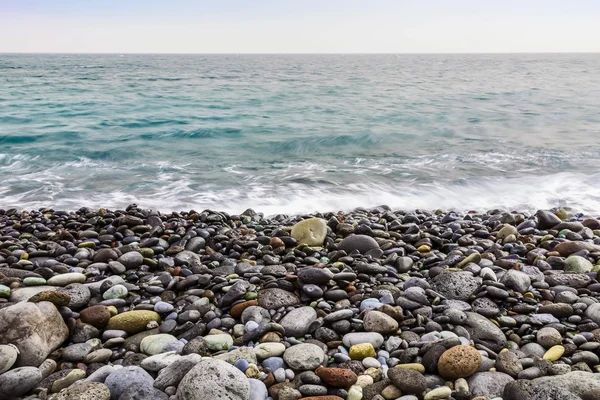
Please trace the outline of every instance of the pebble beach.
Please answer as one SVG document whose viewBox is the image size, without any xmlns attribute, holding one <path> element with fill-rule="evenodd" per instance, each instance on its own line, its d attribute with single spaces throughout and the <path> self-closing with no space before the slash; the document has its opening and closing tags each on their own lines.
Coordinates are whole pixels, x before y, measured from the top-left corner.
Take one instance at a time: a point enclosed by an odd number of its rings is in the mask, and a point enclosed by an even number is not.
<svg viewBox="0 0 600 400">
<path fill-rule="evenodd" d="M 384 206 L 347 212 L 267 217 L 250 209 L 238 215 L 209 210 L 163 213 L 132 205 L 122 210 L 80 208 L 70 212 L 41 209 L 37 211 L 0 210 L 0 399 L 111 400 L 299 400 L 535 399 L 600 400 L 600 286 L 597 275 L 600 265 L 600 219 L 561 208 L 534 212 L 491 210 L 486 212 L 400 211 Z"/>
</svg>

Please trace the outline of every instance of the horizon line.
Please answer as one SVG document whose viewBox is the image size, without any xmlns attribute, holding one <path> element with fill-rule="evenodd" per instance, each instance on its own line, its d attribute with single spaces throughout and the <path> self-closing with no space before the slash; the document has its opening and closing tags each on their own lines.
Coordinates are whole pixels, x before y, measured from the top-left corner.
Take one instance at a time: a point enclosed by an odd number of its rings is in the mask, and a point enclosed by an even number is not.
<svg viewBox="0 0 600 400">
<path fill-rule="evenodd" d="M 313 52 L 315 53 L 307 52 L 6 52 L 0 51 L 0 55 L 487 55 L 530 54 L 600 54 L 600 51 L 554 51 L 550 52 L 544 51 L 516 52 L 503 52 L 505 51 L 491 52 Z"/>
</svg>

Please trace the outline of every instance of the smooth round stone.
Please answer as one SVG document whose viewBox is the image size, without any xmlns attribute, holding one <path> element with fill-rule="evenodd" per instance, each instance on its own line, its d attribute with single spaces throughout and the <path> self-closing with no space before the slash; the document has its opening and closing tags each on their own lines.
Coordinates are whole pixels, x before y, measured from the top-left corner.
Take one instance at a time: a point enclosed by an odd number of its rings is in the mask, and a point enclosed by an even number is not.
<svg viewBox="0 0 600 400">
<path fill-rule="evenodd" d="M 441 387 L 436 388 L 426 393 L 425 397 L 424 395 L 424 400 L 437 400 L 446 399 L 450 397 L 452 393 L 452 391 L 449 387 L 445 386 L 441 386 Z"/>
<path fill-rule="evenodd" d="M 298 244 L 305 244 L 309 246 L 322 246 L 327 233 L 327 224 L 325 220 L 320 218 L 310 218 L 299 222 L 294 225 L 291 231 L 291 236 L 296 240 Z"/>
<path fill-rule="evenodd" d="M 38 277 L 28 277 L 23 279 L 23 284 L 27 286 L 37 286 L 46 285 L 47 282 L 46 279 Z"/>
<path fill-rule="evenodd" d="M 11 344 L 7 345 L 0 345 L 0 375 L 9 370 L 15 363 L 19 354 L 17 347 Z"/>
<path fill-rule="evenodd" d="M 255 349 L 255 353 L 258 359 L 265 359 L 273 357 L 278 357 L 284 354 L 286 350 L 286 346 L 282 343 L 262 343 L 257 345 L 254 349 Z"/>
<path fill-rule="evenodd" d="M 152 387 L 154 383 L 154 380 L 151 375 L 142 368 L 137 366 L 128 366 L 122 368 L 116 369 L 111 373 L 109 374 L 104 382 L 110 391 L 112 400 L 119 399 L 122 393 L 126 391 L 130 386 L 137 385 L 144 387 Z"/>
<path fill-rule="evenodd" d="M 546 351 L 540 344 L 536 343 L 528 343 L 523 346 L 520 350 L 527 356 L 531 355 L 535 355 L 542 358 Z"/>
<path fill-rule="evenodd" d="M 552 347 L 544 354 L 543 358 L 544 360 L 553 361 L 557 361 L 563 355 L 565 351 L 564 347 L 560 345 L 557 345 Z"/>
<path fill-rule="evenodd" d="M 159 314 L 153 311 L 145 310 L 134 310 L 132 311 L 125 312 L 112 317 L 109 321 L 107 327 L 108 330 L 122 330 L 130 334 L 137 333 L 146 330 L 146 326 L 152 321 L 160 322 L 160 318 Z"/>
<path fill-rule="evenodd" d="M 174 306 L 169 303 L 160 301 L 161 302 L 157 302 L 154 306 L 154 311 L 158 313 L 167 313 L 171 312 L 174 308 Z"/>
<path fill-rule="evenodd" d="M 286 336 L 291 337 L 300 338 L 307 334 L 311 323 L 317 319 L 317 314 L 313 307 L 301 307 L 295 309 L 290 312 L 280 321 L 280 325 L 284 328 Z"/>
<path fill-rule="evenodd" d="M 263 360 L 261 364 L 263 368 L 273 371 L 278 369 L 280 368 L 284 368 L 285 364 L 283 358 L 279 357 L 270 357 L 268 358 Z"/>
<path fill-rule="evenodd" d="M 0 375 L 0 398 L 7 399 L 14 399 L 28 392 L 36 386 L 42 379 L 42 375 L 39 369 L 34 367 L 22 367 L 13 369 Z"/>
<path fill-rule="evenodd" d="M 365 368 L 377 368 L 381 367 L 381 363 L 376 359 L 372 357 L 367 357 L 362 360 L 362 363 Z"/>
<path fill-rule="evenodd" d="M 285 372 L 284 368 L 280 368 L 274 371 L 273 370 L 273 375 L 276 381 L 278 382 L 282 382 L 286 379 Z"/>
<path fill-rule="evenodd" d="M 584 257 L 572 255 L 568 257 L 565 261 L 565 266 L 564 271 L 570 273 L 589 273 L 593 269 L 593 264 Z"/>
<path fill-rule="evenodd" d="M 355 332 L 344 335 L 342 341 L 345 347 L 350 347 L 356 344 L 366 343 L 370 343 L 375 348 L 380 348 L 384 341 L 384 337 L 380 333 L 374 332 Z"/>
<path fill-rule="evenodd" d="M 87 343 L 78 343 L 65 347 L 62 351 L 61 356 L 64 360 L 74 362 L 78 362 L 83 360 L 85 356 L 89 354 L 92 350 L 93 346 Z"/>
<path fill-rule="evenodd" d="M 208 335 L 204 337 L 205 342 L 210 350 L 215 351 L 226 350 L 233 346 L 233 338 L 228 334 L 218 334 L 214 335 Z"/>
<path fill-rule="evenodd" d="M 374 240 L 371 236 L 359 234 L 357 235 L 352 235 L 345 238 L 338 244 L 338 249 L 344 251 L 349 254 L 353 251 L 358 250 L 361 254 L 365 254 L 371 250 L 380 249 L 379 245 L 375 239 Z"/>
<path fill-rule="evenodd" d="M 249 363 L 247 360 L 243 359 L 238 359 L 233 365 L 241 371 L 244 372 L 248 369 L 249 365 Z"/>
<path fill-rule="evenodd" d="M 382 312 L 378 311 L 368 311 L 365 315 L 363 319 L 365 331 L 370 332 L 376 332 L 382 334 L 389 334 L 394 332 L 399 328 L 398 322 L 386 314 Z"/>
<path fill-rule="evenodd" d="M 127 296 L 128 292 L 127 288 L 122 285 L 118 284 L 111 287 L 103 293 L 103 299 L 108 300 L 116 299 L 120 298 L 124 298 Z"/>
<path fill-rule="evenodd" d="M 165 368 L 179 360 L 182 357 L 174 352 L 166 352 L 150 356 L 142 360 L 140 366 L 146 370 L 149 371 L 157 372 Z"/>
<path fill-rule="evenodd" d="M 81 273 L 67 273 L 56 275 L 47 280 L 47 285 L 52 286 L 56 286 L 63 287 L 75 283 L 85 283 L 86 279 L 85 275 Z"/>
<path fill-rule="evenodd" d="M 124 265 L 128 269 L 132 269 L 137 268 L 142 265 L 143 261 L 143 256 L 139 252 L 135 251 L 131 251 L 120 256 L 117 261 Z"/>
<path fill-rule="evenodd" d="M 107 348 L 103 348 L 105 349 L 100 349 L 92 352 L 88 354 L 84 357 L 83 362 L 87 364 L 94 363 L 105 363 L 109 361 L 112 356 L 112 351 Z"/>
<path fill-rule="evenodd" d="M 266 386 L 261 380 L 249 378 L 248 381 L 250 385 L 250 396 L 249 400 L 266 400 L 269 396 Z"/>
<path fill-rule="evenodd" d="M 349 350 L 349 355 L 351 359 L 356 360 L 362 360 L 367 357 L 373 357 L 376 355 L 374 347 L 371 343 L 360 343 L 351 346 Z"/>
<path fill-rule="evenodd" d="M 355 385 L 353 387 L 352 385 L 348 391 L 347 400 L 361 400 L 363 397 L 363 391 L 361 386 Z M 416 398 L 415 396 L 415 400 L 419 400 Z"/>
<path fill-rule="evenodd" d="M 314 370 L 325 361 L 325 355 L 322 349 L 317 345 L 306 343 L 291 346 L 284 353 L 283 357 L 288 366 L 294 370 Z"/>
<path fill-rule="evenodd" d="M 544 327 L 537 332 L 536 341 L 545 348 L 549 348 L 553 346 L 560 345 L 562 342 L 562 336 L 559 331 L 554 328 L 550 327 Z"/>
<path fill-rule="evenodd" d="M 360 311 L 371 310 L 379 309 L 383 304 L 378 299 L 370 298 L 362 301 L 359 308 Z"/>
<path fill-rule="evenodd" d="M 9 297 L 11 293 L 11 289 L 8 287 L 4 285 L 0 285 L 0 297 L 7 298 Z"/>
<path fill-rule="evenodd" d="M 254 321 L 248 321 L 245 325 L 245 331 L 248 332 L 252 332 L 256 330 L 260 327 L 259 324 Z"/>
<path fill-rule="evenodd" d="M 163 353 L 168 349 L 170 345 L 174 344 L 175 342 L 179 342 L 177 338 L 171 335 L 167 334 L 157 334 L 148 336 L 143 339 L 140 344 L 140 351 L 145 354 L 150 355 L 154 355 L 158 354 Z"/>
</svg>

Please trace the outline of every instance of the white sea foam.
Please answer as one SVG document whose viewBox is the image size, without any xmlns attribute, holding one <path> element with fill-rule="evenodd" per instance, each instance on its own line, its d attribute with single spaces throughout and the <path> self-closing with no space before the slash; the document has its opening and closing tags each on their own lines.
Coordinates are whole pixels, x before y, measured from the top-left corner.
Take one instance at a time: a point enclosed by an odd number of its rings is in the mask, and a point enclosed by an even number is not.
<svg viewBox="0 0 600 400">
<path fill-rule="evenodd" d="M 408 210 L 421 209 L 431 210 L 438 209 L 463 211 L 472 210 L 484 211 L 495 208 L 533 212 L 537 209 L 544 209 L 560 206 L 567 206 L 579 212 L 600 216 L 600 186 L 595 183 L 600 181 L 600 174 L 586 175 L 567 173 L 533 176 L 508 179 L 487 179 L 465 180 L 451 184 L 430 183 L 404 186 L 396 185 L 392 186 L 374 182 L 370 184 L 318 185 L 291 183 L 284 184 L 254 183 L 245 187 L 216 190 L 193 190 L 193 182 L 170 175 L 164 175 L 160 185 L 130 192 L 119 188 L 104 192 L 101 186 L 93 191 L 83 186 L 74 187 L 54 179 L 53 185 L 12 194 L 8 187 L 0 187 L 3 207 L 15 206 L 27 209 L 51 206 L 57 209 L 74 209 L 84 206 L 95 208 L 100 207 L 123 208 L 132 203 L 145 207 L 164 211 L 200 209 L 222 210 L 232 213 L 239 213 L 249 207 L 268 215 L 281 214 L 298 214 L 319 211 L 348 211 L 357 207 L 370 207 L 384 204 L 396 209 Z M 45 179 L 39 178 L 39 183 L 43 183 Z"/>
</svg>

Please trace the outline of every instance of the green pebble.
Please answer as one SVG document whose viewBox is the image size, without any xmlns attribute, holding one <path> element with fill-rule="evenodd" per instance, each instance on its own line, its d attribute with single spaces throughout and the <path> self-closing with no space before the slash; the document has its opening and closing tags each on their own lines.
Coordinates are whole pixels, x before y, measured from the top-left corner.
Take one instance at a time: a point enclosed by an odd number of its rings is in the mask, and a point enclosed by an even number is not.
<svg viewBox="0 0 600 400">
<path fill-rule="evenodd" d="M 258 296 L 256 292 L 248 292 L 244 295 L 244 299 L 247 300 L 253 300 L 257 298 Z"/>
<path fill-rule="evenodd" d="M 96 248 L 96 244 L 93 242 L 89 241 L 87 242 L 82 242 L 78 244 L 78 248 L 89 248 L 94 249 Z"/>
<path fill-rule="evenodd" d="M 150 248 L 141 248 L 140 251 L 140 255 L 141 253 L 144 258 L 150 258 L 154 256 L 154 251 Z"/>
<path fill-rule="evenodd" d="M 4 285 L 0 285 L 0 297 L 2 297 L 6 298 L 10 296 L 11 292 L 10 288 Z"/>
<path fill-rule="evenodd" d="M 264 226 L 258 224 L 254 226 L 254 230 L 257 232 L 260 232 L 264 230 Z"/>
<path fill-rule="evenodd" d="M 23 283 L 27 286 L 37 286 L 46 285 L 46 279 L 39 277 L 27 277 L 23 279 Z"/>
<path fill-rule="evenodd" d="M 144 258 L 143 260 L 143 264 L 148 266 L 152 268 L 154 268 L 158 267 L 158 262 L 150 258 Z"/>
<path fill-rule="evenodd" d="M 172 234 L 167 240 L 168 243 L 171 244 L 177 241 L 181 240 L 181 236 L 176 234 Z"/>
<path fill-rule="evenodd" d="M 324 264 L 328 264 L 330 263 L 330 259 L 327 257 L 321 257 L 319 261 Z"/>
</svg>

